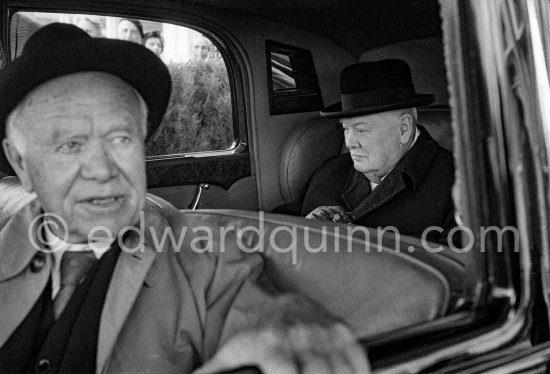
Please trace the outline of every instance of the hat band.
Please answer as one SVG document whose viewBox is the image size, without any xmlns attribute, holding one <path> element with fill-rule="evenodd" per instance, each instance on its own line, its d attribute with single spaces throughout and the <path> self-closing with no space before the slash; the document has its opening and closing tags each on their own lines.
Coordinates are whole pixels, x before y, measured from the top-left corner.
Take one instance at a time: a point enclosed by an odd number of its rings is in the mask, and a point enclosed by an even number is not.
<svg viewBox="0 0 550 374">
<path fill-rule="evenodd" d="M 341 94 L 342 106 L 342 110 L 346 111 L 351 110 L 361 109 L 369 106 L 395 103 L 413 98 L 417 95 L 414 89 L 409 87 L 407 88 L 385 88 L 353 93 Z"/>
</svg>

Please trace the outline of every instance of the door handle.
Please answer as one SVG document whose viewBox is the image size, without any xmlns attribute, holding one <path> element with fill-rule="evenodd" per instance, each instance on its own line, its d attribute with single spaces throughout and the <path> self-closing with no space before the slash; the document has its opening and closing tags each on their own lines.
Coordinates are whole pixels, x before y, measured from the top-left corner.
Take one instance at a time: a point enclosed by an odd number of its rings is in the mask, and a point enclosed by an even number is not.
<svg viewBox="0 0 550 374">
<path fill-rule="evenodd" d="M 191 203 L 188 207 L 188 209 L 193 210 L 197 209 L 199 205 L 203 190 L 208 190 L 209 188 L 209 184 L 205 183 L 200 183 L 200 184 L 197 189 L 196 193 Z"/>
</svg>

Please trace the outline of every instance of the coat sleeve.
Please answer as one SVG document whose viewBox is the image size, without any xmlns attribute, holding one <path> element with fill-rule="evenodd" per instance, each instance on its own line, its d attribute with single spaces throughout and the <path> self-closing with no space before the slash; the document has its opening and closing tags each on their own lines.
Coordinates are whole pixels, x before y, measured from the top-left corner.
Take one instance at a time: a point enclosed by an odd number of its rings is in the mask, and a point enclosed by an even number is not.
<svg viewBox="0 0 550 374">
<path fill-rule="evenodd" d="M 349 154 L 343 154 L 332 158 L 324 162 L 314 173 L 308 183 L 301 210 L 301 215 L 305 216 L 319 206 L 345 206 L 341 196 L 350 173 L 353 164 Z"/>
<path fill-rule="evenodd" d="M 229 216 L 225 222 L 218 216 L 196 215 L 184 218 L 177 225 L 188 230 L 183 248 L 177 257 L 193 292 L 194 302 L 201 316 L 202 346 L 199 353 L 200 359 L 204 362 L 214 355 L 218 347 L 237 332 L 254 327 L 262 320 L 270 306 L 277 302 L 274 287 L 264 274 L 264 258 L 259 254 L 241 250 L 236 233 L 231 227 L 237 227 L 241 224 Z"/>
</svg>

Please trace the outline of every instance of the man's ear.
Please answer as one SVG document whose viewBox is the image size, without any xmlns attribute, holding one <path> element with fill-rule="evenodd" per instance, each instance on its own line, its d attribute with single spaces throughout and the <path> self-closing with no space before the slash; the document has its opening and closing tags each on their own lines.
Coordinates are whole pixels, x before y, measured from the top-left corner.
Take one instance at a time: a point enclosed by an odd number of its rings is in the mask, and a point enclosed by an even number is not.
<svg viewBox="0 0 550 374">
<path fill-rule="evenodd" d="M 414 123 L 412 115 L 408 113 L 405 113 L 400 115 L 399 122 L 400 140 L 402 144 L 406 144 L 411 138 L 414 134 Z"/>
<path fill-rule="evenodd" d="M 16 173 L 21 182 L 21 183 L 25 190 L 29 192 L 33 192 L 33 187 L 29 175 L 27 164 L 23 156 L 19 151 L 9 139 L 3 139 L 2 145 L 6 156 L 10 164 Z"/>
</svg>

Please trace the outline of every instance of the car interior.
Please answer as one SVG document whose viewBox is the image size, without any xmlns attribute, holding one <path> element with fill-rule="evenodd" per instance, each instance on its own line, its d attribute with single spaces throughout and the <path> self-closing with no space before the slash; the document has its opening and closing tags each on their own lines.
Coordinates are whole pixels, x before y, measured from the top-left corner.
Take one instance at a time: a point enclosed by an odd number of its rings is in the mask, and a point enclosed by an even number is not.
<svg viewBox="0 0 550 374">
<path fill-rule="evenodd" d="M 209 0 L 148 2 L 119 0 L 115 1 L 6 1 L 1 8 L 3 65 L 22 53 L 26 40 L 41 27 L 52 22 L 73 23 L 77 14 L 97 17 L 103 37 L 117 38 L 116 28 L 121 19 L 139 19 L 146 32 L 159 31 L 164 37 L 164 50 L 161 56 L 173 77 L 173 95 L 163 123 L 147 145 L 148 192 L 186 212 L 191 225 L 209 225 L 248 230 L 244 236 L 229 234 L 225 250 L 238 250 L 240 242 L 263 250 L 267 271 L 279 290 L 303 293 L 349 324 L 367 349 L 373 368 L 382 372 L 399 372 L 411 360 L 440 352 L 437 360 L 428 358 L 417 368 L 430 367 L 437 372 L 437 362 L 453 362 L 453 352 L 441 353 L 444 347 L 496 328 L 520 299 L 513 290 L 520 280 L 515 267 L 521 260 L 513 251 L 498 254 L 431 245 L 439 250 L 427 250 L 421 239 L 368 228 L 354 230 L 343 224 L 323 222 L 306 220 L 298 215 L 310 177 L 327 159 L 347 152 L 340 121 L 321 117 L 318 111 L 340 99 L 340 72 L 353 63 L 393 58 L 403 59 L 409 63 L 417 93 L 434 93 L 436 102 L 419 110 L 419 122 L 442 147 L 454 153 L 457 168 L 473 167 L 455 154 L 461 144 L 456 131 L 462 131 L 450 95 L 449 44 L 444 43 L 442 16 L 447 9 L 436 0 L 307 1 Z M 457 172 L 454 192 L 457 223 L 467 221 L 464 172 Z M 479 234 L 461 236 L 464 247 L 479 241 Z M 305 250 L 324 246 L 324 251 Z"/>
</svg>

